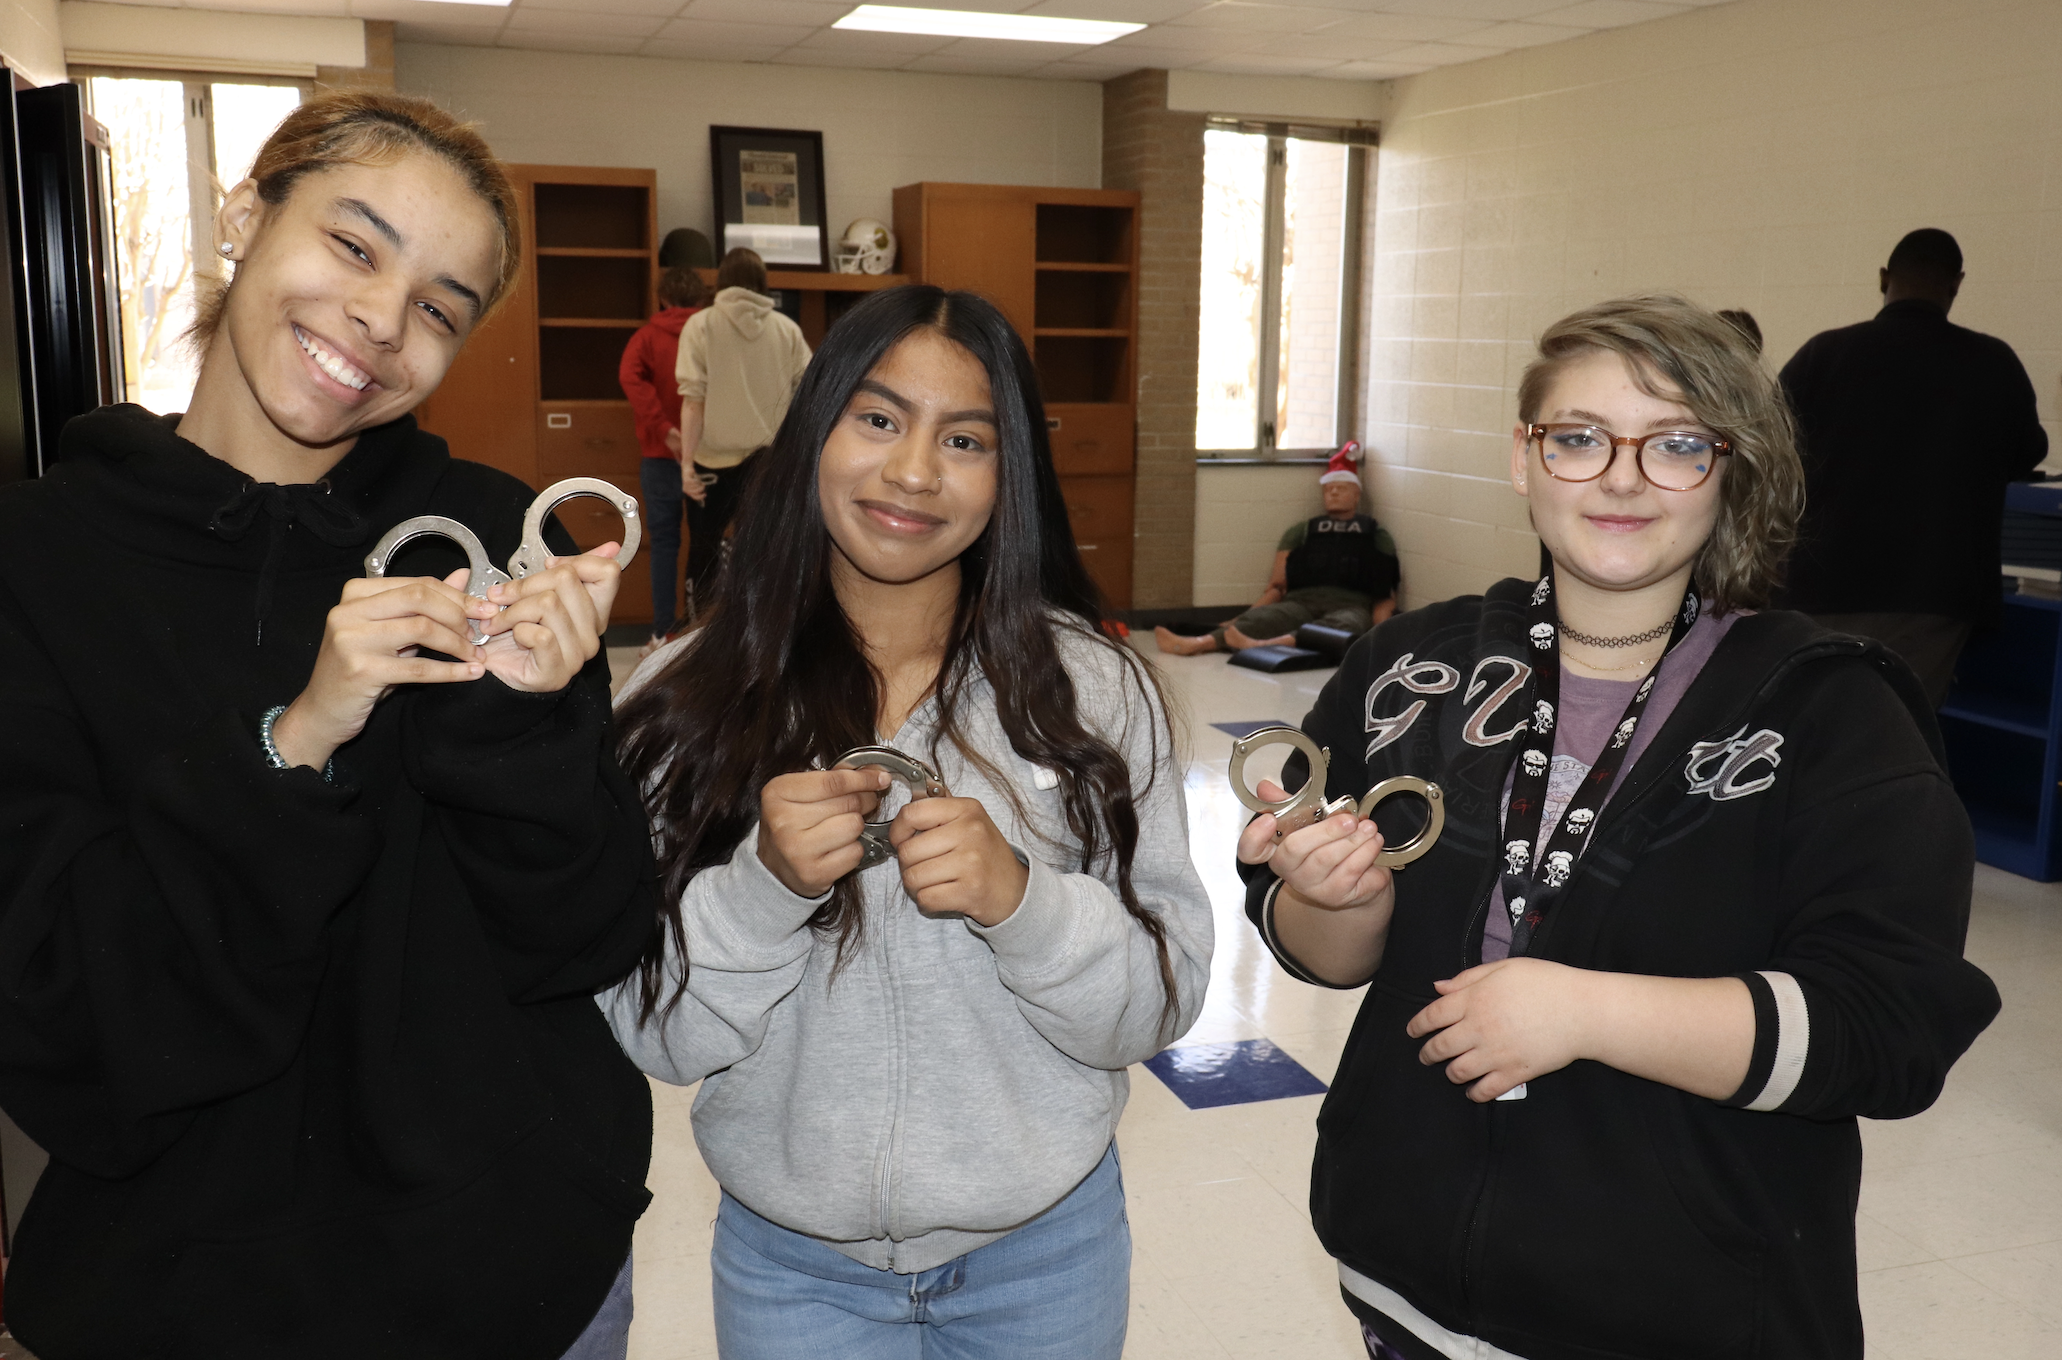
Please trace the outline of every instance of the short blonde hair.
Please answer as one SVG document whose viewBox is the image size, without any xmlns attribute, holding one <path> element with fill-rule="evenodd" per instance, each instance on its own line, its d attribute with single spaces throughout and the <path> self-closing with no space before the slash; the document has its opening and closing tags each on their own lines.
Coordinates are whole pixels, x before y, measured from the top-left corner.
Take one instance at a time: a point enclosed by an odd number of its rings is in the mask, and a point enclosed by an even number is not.
<svg viewBox="0 0 2062 1360">
<path fill-rule="evenodd" d="M 1793 418 L 1783 395 L 1740 330 L 1713 312 L 1672 294 L 1644 294 L 1604 301 L 1560 319 L 1540 335 L 1537 358 L 1527 367 L 1519 387 L 1519 416 L 1527 425 L 1535 421 L 1559 372 L 1574 360 L 1602 350 L 1627 358 L 1635 382 L 1651 397 L 1684 403 L 1702 424 L 1730 441 L 1731 465 L 1722 472 L 1719 517 L 1695 564 L 1693 580 L 1718 613 L 1767 604 L 1778 584 L 1804 505 L 1804 480 Z"/>
<path fill-rule="evenodd" d="M 494 215 L 501 239 L 496 281 L 483 307 L 481 320 L 507 295 L 521 266 L 516 192 L 504 167 L 475 128 L 428 100 L 383 91 L 355 90 L 329 93 L 302 104 L 286 116 L 261 147 L 250 172 L 260 200 L 273 208 L 285 203 L 303 177 L 343 165 L 387 165 L 416 150 L 438 156 L 456 170 Z M 231 284 L 223 283 L 204 291 L 187 337 L 198 347 L 204 346 L 220 326 Z"/>
</svg>

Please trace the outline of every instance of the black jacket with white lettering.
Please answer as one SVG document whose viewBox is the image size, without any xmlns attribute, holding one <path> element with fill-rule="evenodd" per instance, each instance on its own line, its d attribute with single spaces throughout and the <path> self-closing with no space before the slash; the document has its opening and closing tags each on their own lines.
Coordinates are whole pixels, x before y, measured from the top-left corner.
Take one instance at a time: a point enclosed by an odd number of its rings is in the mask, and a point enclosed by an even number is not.
<svg viewBox="0 0 2062 1360">
<path fill-rule="evenodd" d="M 1390 936 L 1319 1117 L 1311 1203 L 1316 1230 L 1332 1255 L 1439 1326 L 1533 1360 L 1862 1356 L 1853 1230 L 1862 1163 L 1857 1117 L 1908 1117 L 1933 1103 L 1951 1066 L 2000 1008 L 1990 979 L 1962 958 L 1974 865 L 1970 825 L 1944 771 L 1936 725 L 1910 670 L 1879 645 L 1823 631 L 1800 614 L 1770 611 L 1739 619 L 1596 821 L 1591 845 L 1535 939 L 1531 955 L 1576 967 L 1662 976 L 1742 976 L 1754 996 L 1758 1034 L 1747 1080 L 1730 1100 L 1712 1101 L 1586 1060 L 1530 1081 L 1526 1099 L 1476 1104 L 1436 1066 L 1423 1065 L 1405 1024 L 1436 997 L 1433 984 L 1477 963 L 1498 857 L 1500 801 L 1520 727 L 1533 706 L 1525 622 L 1531 582 L 1504 580 L 1489 591 L 1400 615 L 1356 643 L 1302 726 L 1332 757 L 1327 793 L 1362 792 L 1389 775 L 1418 774 L 1442 785 L 1448 820 L 1434 849 L 1400 871 Z M 1243 865 L 1250 914 L 1287 970 L 1312 981 L 1272 938 L 1272 871 Z M 1405 1355 L 1433 1354 L 1396 1320 L 1349 1296 L 1356 1310 Z M 1408 833 L 1410 814 L 1393 798 L 1376 813 L 1393 841 Z M 1292 754 L 1285 783 L 1300 787 L 1306 764 Z"/>
</svg>

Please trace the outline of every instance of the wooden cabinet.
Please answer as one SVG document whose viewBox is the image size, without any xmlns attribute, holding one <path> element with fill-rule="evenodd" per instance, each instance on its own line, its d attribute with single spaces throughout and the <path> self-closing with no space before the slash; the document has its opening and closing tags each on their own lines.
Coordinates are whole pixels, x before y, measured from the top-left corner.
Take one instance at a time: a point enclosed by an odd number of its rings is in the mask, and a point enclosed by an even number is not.
<svg viewBox="0 0 2062 1360">
<path fill-rule="evenodd" d="M 1092 576 L 1111 602 L 1130 599 L 1134 497 L 1133 479 L 1128 468 L 1121 476 L 1063 476 L 1061 486 L 1074 536 Z"/>
<path fill-rule="evenodd" d="M 1132 487 L 1134 478 L 1139 196 L 1135 192 L 926 182 L 895 190 L 895 229 L 901 241 L 902 267 L 920 282 L 980 293 L 997 304 L 1030 346 L 1047 407 L 1055 463 L 1085 561 L 1112 608 L 1127 609 L 1131 601 Z"/>
<path fill-rule="evenodd" d="M 1049 435 L 1055 466 L 1063 481 L 1071 476 L 1130 475 L 1134 466 L 1135 423 L 1131 407 L 1113 405 L 1048 403 L 1046 410 Z"/>
<path fill-rule="evenodd" d="M 422 427 L 447 439 L 454 456 L 499 467 L 540 489 L 567 476 L 599 476 L 638 496 L 640 459 L 631 409 L 618 381 L 619 363 L 631 337 L 656 307 L 655 171 L 647 169 L 513 165 L 524 259 L 510 295 L 470 340 L 438 391 L 415 412 Z M 619 537 L 619 519 L 598 502 L 582 499 L 559 511 L 560 522 L 585 547 Z M 651 621 L 647 565 L 643 555 L 629 567 L 612 616 L 619 624 Z"/>
</svg>

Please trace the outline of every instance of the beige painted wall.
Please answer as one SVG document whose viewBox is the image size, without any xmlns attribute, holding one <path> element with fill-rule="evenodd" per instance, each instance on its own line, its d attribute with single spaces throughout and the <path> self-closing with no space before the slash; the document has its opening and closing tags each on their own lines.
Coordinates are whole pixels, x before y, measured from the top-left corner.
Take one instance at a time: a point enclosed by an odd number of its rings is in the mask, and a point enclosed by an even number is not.
<svg viewBox="0 0 2062 1360">
<path fill-rule="evenodd" d="M 58 83 L 67 77 L 57 0 L 0 0 L 0 59 L 36 85 Z"/>
<path fill-rule="evenodd" d="M 703 62 L 404 43 L 395 48 L 396 88 L 430 97 L 479 120 L 497 153 L 514 162 L 649 167 L 658 170 L 660 231 L 682 226 L 711 230 L 709 125 L 819 129 L 824 134 L 828 212 L 834 233 L 858 216 L 892 220 L 892 188 L 921 180 L 1100 187 L 1102 87 L 1094 83 Z"/>
<path fill-rule="evenodd" d="M 1292 524 L 1323 512 L 1318 479 L 1324 468 L 1310 464 L 1215 466 L 1205 459 L 1197 463 L 1193 602 L 1198 606 L 1252 603 L 1266 586 L 1280 534 Z"/>
<path fill-rule="evenodd" d="M 1378 178 L 1369 394 L 1372 493 L 1399 543 L 1413 603 L 1448 597 L 1534 568 L 1537 545 L 1505 476 L 1517 378 L 1543 325 L 1586 302 L 1639 289 L 1677 289 L 1713 307 L 1745 306 L 1760 319 L 1775 368 L 1814 332 L 1869 317 L 1880 303 L 1875 272 L 1904 230 L 1939 225 L 1961 239 L 1969 275 L 1953 319 L 2011 342 L 2032 375 L 2052 439 L 2062 446 L 2062 5 L 2052 0 L 1739 0 L 1731 4 L 1406 78 L 1391 88 Z"/>
</svg>

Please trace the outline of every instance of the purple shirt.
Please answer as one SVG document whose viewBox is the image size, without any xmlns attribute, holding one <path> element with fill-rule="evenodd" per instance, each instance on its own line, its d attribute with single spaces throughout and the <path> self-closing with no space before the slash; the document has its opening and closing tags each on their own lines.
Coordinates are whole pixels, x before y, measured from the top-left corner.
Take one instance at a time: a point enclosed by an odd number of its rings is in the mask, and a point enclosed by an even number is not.
<svg viewBox="0 0 2062 1360">
<path fill-rule="evenodd" d="M 1561 674 L 1555 739 L 1536 855 L 1542 853 L 1568 803 L 1597 760 L 1632 699 L 1641 679 L 1620 681 L 1576 675 L 1564 667 Z M 1664 658 L 1654 691 L 1606 798 L 1606 805 L 1698 675 L 1734 622 L 1752 611 L 1736 611 L 1721 618 L 1704 612 L 1678 646 Z M 1512 925 L 1500 881 L 1493 891 L 1484 927 L 1482 962 L 1508 958 Z M 1501 803 L 1508 805 L 1515 765 L 1507 778 Z"/>
</svg>

